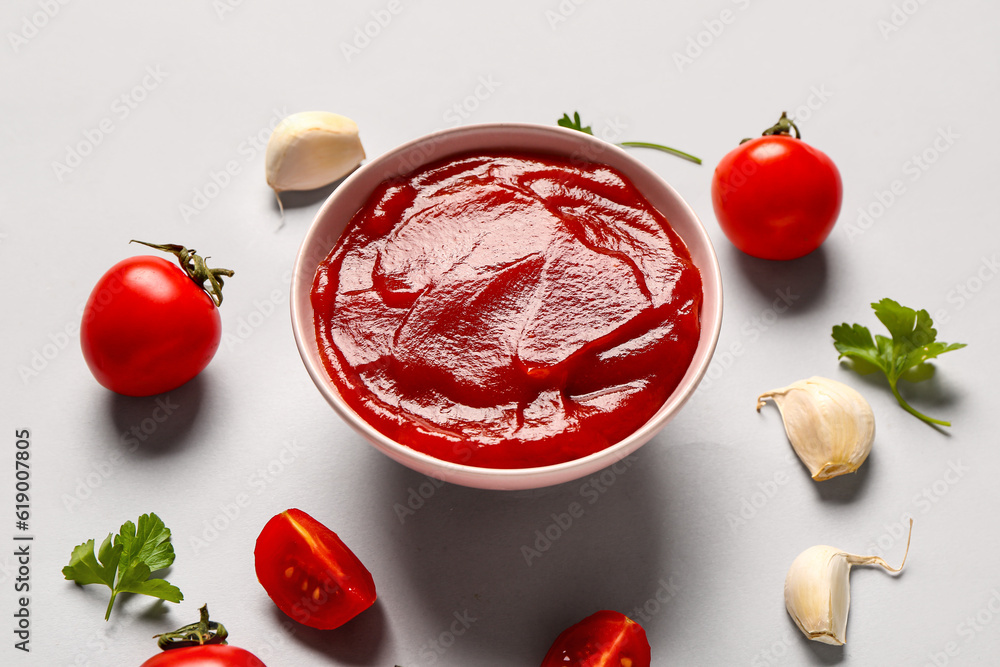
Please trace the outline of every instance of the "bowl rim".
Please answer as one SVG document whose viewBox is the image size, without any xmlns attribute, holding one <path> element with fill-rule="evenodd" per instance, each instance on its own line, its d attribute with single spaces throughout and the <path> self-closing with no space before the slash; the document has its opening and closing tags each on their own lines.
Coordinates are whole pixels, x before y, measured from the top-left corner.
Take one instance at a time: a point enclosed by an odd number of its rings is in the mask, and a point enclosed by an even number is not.
<svg viewBox="0 0 1000 667">
<path fill-rule="evenodd" d="M 705 226 L 686 200 L 665 180 L 644 163 L 616 145 L 574 129 L 530 123 L 502 122 L 465 125 L 431 132 L 390 149 L 355 170 L 328 196 L 312 221 L 296 254 L 290 289 L 290 310 L 294 339 L 306 369 L 322 395 L 344 421 L 384 454 L 417 472 L 445 481 L 478 488 L 515 490 L 534 489 L 581 478 L 624 459 L 657 434 L 695 393 L 711 362 L 721 331 L 723 299 L 721 273 L 717 255 Z M 692 362 L 675 390 L 648 421 L 623 439 L 598 452 L 557 464 L 524 468 L 485 468 L 442 460 L 403 445 L 381 433 L 352 410 L 336 389 L 319 356 L 309 295 L 317 265 L 330 254 L 338 238 L 324 237 L 324 222 L 341 201 L 361 188 L 362 203 L 372 190 L 364 184 L 374 179 L 374 185 L 448 156 L 467 153 L 477 148 L 460 148 L 438 153 L 433 150 L 442 143 L 457 143 L 467 137 L 530 136 L 548 137 L 559 143 L 580 144 L 584 156 L 613 155 L 613 162 L 628 164 L 628 174 L 617 164 L 609 164 L 627 177 L 647 200 L 651 194 L 634 182 L 633 173 L 641 174 L 647 182 L 654 184 L 691 223 L 683 234 L 672 227 L 691 252 L 696 243 L 705 251 L 701 258 L 708 266 L 697 264 L 702 280 L 701 334 Z M 412 153 L 420 153 L 408 169 L 385 169 L 388 165 L 402 162 Z M 543 149 L 535 152 L 572 158 L 577 153 L 563 154 Z M 586 161 L 608 164 L 606 160 L 590 158 Z M 514 146 L 512 152 L 531 152 Z M 706 299 L 711 288 L 714 299 Z M 499 146 L 478 149 L 496 150 Z"/>
</svg>

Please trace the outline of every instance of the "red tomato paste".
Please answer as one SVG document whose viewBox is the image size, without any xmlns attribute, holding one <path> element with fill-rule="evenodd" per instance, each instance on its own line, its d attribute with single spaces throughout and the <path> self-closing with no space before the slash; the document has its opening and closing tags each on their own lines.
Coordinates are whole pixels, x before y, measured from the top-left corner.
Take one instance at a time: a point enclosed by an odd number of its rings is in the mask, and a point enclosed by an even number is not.
<svg viewBox="0 0 1000 667">
<path fill-rule="evenodd" d="M 327 370 L 347 403 L 365 420 L 392 440 L 440 459 L 479 467 L 520 468 L 553 464 L 586 456 L 621 440 L 647 421 L 671 394 L 690 365 L 700 335 L 701 278 L 685 246 L 666 221 L 622 174 L 607 166 L 528 154 L 475 154 L 430 164 L 404 177 L 382 183 L 352 220 L 329 256 L 319 265 L 312 290 L 317 336 Z"/>
</svg>

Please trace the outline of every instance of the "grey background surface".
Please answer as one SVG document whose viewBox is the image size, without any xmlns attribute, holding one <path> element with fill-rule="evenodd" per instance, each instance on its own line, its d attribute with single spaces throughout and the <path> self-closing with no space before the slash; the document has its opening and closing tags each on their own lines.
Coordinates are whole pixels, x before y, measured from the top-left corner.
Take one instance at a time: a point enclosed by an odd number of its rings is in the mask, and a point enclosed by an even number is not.
<svg viewBox="0 0 1000 667">
<path fill-rule="evenodd" d="M 650 637 L 655 665 L 863 665 L 996 664 L 1000 659 L 1000 589 L 995 385 L 1000 296 L 996 222 L 1000 5 L 986 1 L 801 3 L 784 0 L 693 2 L 262 2 L 231 0 L 162 3 L 18 1 L 0 8 L 0 274 L 3 280 L 0 513 L 0 663 L 22 665 L 138 665 L 155 651 L 149 636 L 194 620 L 201 602 L 268 665 L 535 665 L 561 629 L 603 607 L 637 615 Z M 335 111 L 357 120 L 370 158 L 433 129 L 494 120 L 549 123 L 576 109 L 599 132 L 666 143 L 702 156 L 703 167 L 653 152 L 636 153 L 688 199 L 716 243 L 725 281 L 725 319 L 715 364 L 699 393 L 626 470 L 532 492 L 489 492 L 431 483 L 374 451 L 338 419 L 313 387 L 295 350 L 288 315 L 290 269 L 300 241 L 327 191 L 293 197 L 283 225 L 263 177 L 263 144 L 278 118 L 307 108 Z M 75 333 L 83 303 L 105 269 L 138 251 L 128 239 L 186 243 L 238 272 L 226 287 L 223 347 L 203 375 L 167 396 L 172 413 L 137 447 L 122 435 L 153 416 L 157 401 L 109 394 L 87 373 Z M 769 263 L 742 256 L 721 234 L 711 208 L 712 168 L 738 141 L 769 126 L 783 109 L 798 117 L 806 139 L 835 159 L 845 182 L 839 225 L 820 251 L 795 262 Z M 372 570 L 381 596 L 374 608 L 340 630 L 325 633 L 289 624 L 255 581 L 253 543 L 268 517 L 298 506 L 336 530 Z M 753 411 L 756 394 L 810 375 L 824 375 L 857 387 L 873 405 L 879 429 L 872 455 L 856 476 L 816 485 L 791 453 L 776 410 Z M 885 296 L 932 312 L 942 340 L 970 345 L 943 358 L 933 381 L 905 389 L 917 407 L 955 423 L 940 433 L 899 410 L 884 383 L 841 368 L 829 339 L 830 325 L 844 321 L 877 325 L 868 304 Z M 167 576 L 187 595 L 182 605 L 123 598 L 105 623 L 106 592 L 61 580 L 72 548 L 152 510 L 173 530 L 177 559 Z M 901 560 L 906 518 L 916 519 L 909 562 L 902 576 L 856 568 L 846 648 L 820 646 L 802 638 L 782 607 L 782 579 L 795 554 L 816 543 Z M 32 436 L 31 654 L 14 650 L 14 431 L 24 427 Z M 575 501 L 586 511 L 529 565 L 522 551 Z"/>
</svg>

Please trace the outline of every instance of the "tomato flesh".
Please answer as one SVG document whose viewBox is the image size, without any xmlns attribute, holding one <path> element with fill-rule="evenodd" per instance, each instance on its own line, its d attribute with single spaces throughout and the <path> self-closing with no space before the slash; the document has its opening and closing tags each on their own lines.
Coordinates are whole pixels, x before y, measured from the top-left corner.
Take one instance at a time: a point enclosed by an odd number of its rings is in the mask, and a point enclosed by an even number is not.
<svg viewBox="0 0 1000 667">
<path fill-rule="evenodd" d="M 757 138 L 744 143 L 723 157 L 714 173 L 712 184 L 713 207 L 721 229 L 735 246 L 747 254 L 763 259 L 786 260 L 798 258 L 816 250 L 829 235 L 838 217 L 842 201 L 842 183 L 838 169 L 828 156 L 799 139 L 781 135 L 771 135 Z"/>
<path fill-rule="evenodd" d="M 264 663 L 251 653 L 243 649 L 226 645 L 206 645 L 181 648 L 173 648 L 162 652 L 145 661 L 140 667 L 267 667 Z"/>
<path fill-rule="evenodd" d="M 650 667 L 651 653 L 645 631 L 639 624 L 618 611 L 602 610 L 588 617 L 563 631 L 557 638 L 542 661 L 541 667 Z"/>
<path fill-rule="evenodd" d="M 80 332 L 81 346 L 85 361 L 99 383 L 112 391 L 129 396 L 148 396 L 172 390 L 188 382 L 204 369 L 214 356 L 221 340 L 221 316 L 212 298 L 178 266 L 160 257 L 138 256 L 123 260 L 111 268 L 96 284 L 85 306 Z"/>
<path fill-rule="evenodd" d="M 355 554 L 346 546 L 334 532 L 301 510 L 290 509 L 273 517 L 265 526 L 257 540 L 255 550 L 255 568 L 258 579 L 275 604 L 286 614 L 302 624 L 319 629 L 331 629 L 341 626 L 372 605 L 377 597 L 372 576 Z"/>
</svg>

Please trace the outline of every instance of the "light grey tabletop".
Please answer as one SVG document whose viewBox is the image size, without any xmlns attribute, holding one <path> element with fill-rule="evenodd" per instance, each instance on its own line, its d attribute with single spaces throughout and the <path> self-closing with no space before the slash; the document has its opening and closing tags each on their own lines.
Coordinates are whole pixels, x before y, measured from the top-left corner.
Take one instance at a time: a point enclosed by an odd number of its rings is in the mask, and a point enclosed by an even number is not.
<svg viewBox="0 0 1000 667">
<path fill-rule="evenodd" d="M 973 0 L 804 3 L 788 0 L 648 3 L 565 0 L 505 3 L 374 1 L 355 3 L 214 1 L 157 3 L 10 0 L 0 10 L 0 211 L 2 450 L 0 550 L 0 663 L 8 665 L 138 665 L 155 651 L 150 636 L 192 621 L 205 601 L 240 645 L 274 665 L 536 665 L 559 630 L 600 608 L 618 609 L 639 619 L 650 637 L 654 665 L 911 665 L 996 664 L 1000 659 L 1000 542 L 995 380 L 1000 362 L 991 342 L 1000 326 L 1000 237 L 996 226 L 1000 4 Z M 576 109 L 596 128 L 620 127 L 624 139 L 660 141 L 702 156 L 702 167 L 656 152 L 636 153 L 683 195 L 703 220 L 716 246 L 725 280 L 725 318 L 715 362 L 699 393 L 626 470 L 531 492 L 493 492 L 436 484 L 379 454 L 339 420 L 311 384 L 292 340 L 287 296 L 294 255 L 326 192 L 291 197 L 283 226 L 263 175 L 263 145 L 279 117 L 315 108 L 355 118 L 369 158 L 435 129 L 480 121 L 553 122 Z M 136 250 L 129 238 L 191 245 L 238 272 L 227 284 L 221 349 L 209 368 L 191 383 L 157 399 L 127 399 L 99 387 L 83 362 L 76 333 L 82 306 L 101 273 Z M 709 197 L 713 167 L 739 140 L 767 128 L 783 109 L 797 117 L 805 139 L 834 158 L 844 179 L 844 203 L 838 226 L 820 251 L 798 261 L 774 264 L 742 256 L 720 232 Z M 334 528 L 372 570 L 380 595 L 375 607 L 338 631 L 321 632 L 287 622 L 255 580 L 253 543 L 268 517 L 297 506 Z M 838 379 L 861 391 L 875 409 L 878 431 L 871 458 L 855 476 L 817 485 L 793 456 L 776 409 L 753 410 L 756 394 L 813 374 Z M 942 339 L 969 345 L 941 359 L 934 380 L 905 388 L 916 406 L 955 425 L 938 432 L 900 410 L 883 380 L 861 377 L 839 365 L 829 329 L 842 321 L 877 325 L 868 303 L 887 296 L 933 314 Z M 123 598 L 105 623 L 106 591 L 65 582 L 60 572 L 74 546 L 152 510 L 173 530 L 177 560 L 166 576 L 185 592 L 181 605 Z M 906 518 L 915 518 L 909 562 L 900 577 L 866 567 L 854 570 L 847 646 L 836 649 L 804 640 L 785 612 L 781 586 L 792 558 L 815 543 L 902 560 Z M 30 429 L 30 654 L 15 649 L 18 608 L 15 509 L 15 431 Z M 585 510 L 537 559 L 521 552 L 575 501 Z"/>
</svg>

